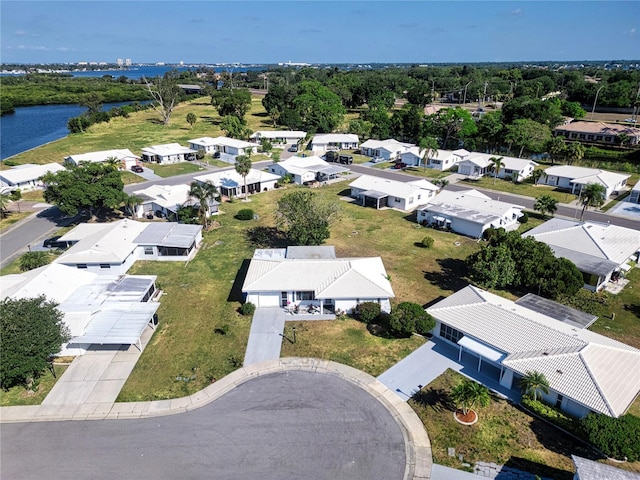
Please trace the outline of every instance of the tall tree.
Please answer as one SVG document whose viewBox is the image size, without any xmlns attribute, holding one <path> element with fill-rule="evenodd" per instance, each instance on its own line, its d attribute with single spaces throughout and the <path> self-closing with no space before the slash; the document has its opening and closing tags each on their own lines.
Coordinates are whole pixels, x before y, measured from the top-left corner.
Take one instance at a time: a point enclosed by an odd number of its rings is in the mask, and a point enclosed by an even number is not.
<svg viewBox="0 0 640 480">
<path fill-rule="evenodd" d="M 503 166 L 504 162 L 503 161 L 503 157 L 491 157 L 489 160 L 490 164 L 490 168 L 493 170 L 494 174 L 494 178 L 493 182 L 495 185 L 498 174 L 500 170 Z"/>
<path fill-rule="evenodd" d="M 484 386 L 472 380 L 464 379 L 452 389 L 450 396 L 457 407 L 461 409 L 464 415 L 466 415 L 477 406 L 485 407 L 489 405 L 490 399 L 489 390 Z"/>
<path fill-rule="evenodd" d="M 239 139 L 244 139 L 251 135 L 251 130 L 247 128 L 242 119 L 234 115 L 227 115 L 221 120 L 220 127 L 229 137 Z"/>
<path fill-rule="evenodd" d="M 138 206 L 143 203 L 143 199 L 135 195 L 127 195 L 123 203 L 124 203 L 125 211 L 133 218 L 134 218 Z"/>
<path fill-rule="evenodd" d="M 196 116 L 193 112 L 189 112 L 186 117 L 187 124 L 188 123 L 189 123 L 191 128 L 193 128 L 193 127 L 197 121 L 197 117 Z"/>
<path fill-rule="evenodd" d="M 79 105 L 87 108 L 88 109 L 86 113 L 89 115 L 95 114 L 101 112 L 104 101 L 104 96 L 97 92 L 91 92 L 87 94 L 80 100 Z"/>
<path fill-rule="evenodd" d="M 248 197 L 248 192 L 247 188 L 246 179 L 252 167 L 252 163 L 249 155 L 240 155 L 236 157 L 235 166 L 235 171 L 243 177 L 244 185 L 244 193 L 245 201 Z"/>
<path fill-rule="evenodd" d="M 16 385 L 22 385 L 31 386 L 34 380 L 38 378 L 47 365 L 48 357 L 59 352 L 62 344 L 70 339 L 69 331 L 63 320 L 63 314 L 56 308 L 57 304 L 48 300 L 43 296 L 34 298 L 22 299 L 15 299 L 7 298 L 0 302 L 0 333 L 2 355 L 0 355 L 0 388 L 7 389 Z"/>
<path fill-rule="evenodd" d="M 420 151 L 424 152 L 422 158 L 423 168 L 426 169 L 429 158 L 433 158 L 437 156 L 439 146 L 437 140 L 433 137 L 427 137 L 420 140 L 419 145 Z"/>
<path fill-rule="evenodd" d="M 208 226 L 208 220 L 210 213 L 210 202 L 215 199 L 218 193 L 216 186 L 209 181 L 201 182 L 194 181 L 190 185 L 188 196 L 194 199 L 198 202 L 198 214 L 205 229 L 206 230 Z"/>
<path fill-rule="evenodd" d="M 553 215 L 557 210 L 557 205 L 558 201 L 549 195 L 543 195 L 537 198 L 533 206 L 534 210 L 539 211 L 543 215 Z"/>
<path fill-rule="evenodd" d="M 317 81 L 303 81 L 298 86 L 298 91 L 297 95 L 293 100 L 293 110 L 298 114 L 304 128 L 318 132 L 329 133 L 338 127 L 342 122 L 346 111 L 339 97 L 329 89 Z"/>
<path fill-rule="evenodd" d="M 531 175 L 532 180 L 534 184 L 534 186 L 537 186 L 539 181 L 545 174 L 544 170 L 540 169 L 534 169 Z"/>
<path fill-rule="evenodd" d="M 222 88 L 214 91 L 211 97 L 211 102 L 214 107 L 216 107 L 220 116 L 233 115 L 243 120 L 246 114 L 249 110 L 251 106 L 251 94 L 249 90 L 245 88 Z"/>
<path fill-rule="evenodd" d="M 519 156 L 520 158 L 526 148 L 529 152 L 540 153 L 546 148 L 551 137 L 551 132 L 548 126 L 529 119 L 518 119 L 506 127 L 507 131 L 506 139 L 509 143 L 509 151 L 512 145 L 520 147 Z"/>
<path fill-rule="evenodd" d="M 4 192 L 0 193 L 0 218 L 5 218 L 7 215 L 7 207 L 12 203 L 9 192 Z"/>
<path fill-rule="evenodd" d="M 174 109 L 180 98 L 182 92 L 177 83 L 177 71 L 173 70 L 165 73 L 163 77 L 158 76 L 150 83 L 145 76 L 143 77 L 147 90 L 153 99 L 152 106 L 156 112 L 160 115 L 164 125 L 168 125 Z"/>
<path fill-rule="evenodd" d="M 277 204 L 277 209 L 275 213 L 276 225 L 280 228 L 285 230 L 290 240 L 296 245 L 319 245 L 330 236 L 330 226 L 338 219 L 340 210 L 337 202 L 326 197 L 309 190 L 296 190 L 281 197 Z"/>
<path fill-rule="evenodd" d="M 581 143 L 577 142 L 573 142 L 568 145 L 567 150 L 567 156 L 570 165 L 575 162 L 579 162 L 584 157 L 585 153 L 585 148 Z"/>
<path fill-rule="evenodd" d="M 537 401 L 538 394 L 542 393 L 547 394 L 549 393 L 549 383 L 545 375 L 537 371 L 527 371 L 520 381 L 520 383 L 522 390 L 525 395 L 533 397 L 533 401 Z"/>
<path fill-rule="evenodd" d="M 587 183 L 581 190 L 579 197 L 583 206 L 581 213 L 580 220 L 583 221 L 585 211 L 589 207 L 598 208 L 603 205 L 605 201 L 606 189 L 602 184 L 592 183 Z"/>
</svg>

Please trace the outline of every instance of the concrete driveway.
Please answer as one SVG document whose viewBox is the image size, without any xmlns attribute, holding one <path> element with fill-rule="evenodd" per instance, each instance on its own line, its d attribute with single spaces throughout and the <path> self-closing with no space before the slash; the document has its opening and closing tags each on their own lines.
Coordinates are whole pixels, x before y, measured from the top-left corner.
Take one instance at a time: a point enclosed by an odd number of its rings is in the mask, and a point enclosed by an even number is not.
<svg viewBox="0 0 640 480">
<path fill-rule="evenodd" d="M 261 307 L 256 309 L 254 314 L 244 360 L 244 366 L 246 366 L 269 360 L 277 360 L 280 356 L 281 347 L 283 336 L 285 321 L 285 313 L 283 309 L 279 307 Z"/>
<path fill-rule="evenodd" d="M 130 172 L 145 179 L 145 180 L 152 181 L 162 180 L 163 177 L 158 176 L 160 175 L 155 174 L 153 170 L 147 167 L 143 166 L 143 171 L 138 173 L 134 172 Z"/>
</svg>

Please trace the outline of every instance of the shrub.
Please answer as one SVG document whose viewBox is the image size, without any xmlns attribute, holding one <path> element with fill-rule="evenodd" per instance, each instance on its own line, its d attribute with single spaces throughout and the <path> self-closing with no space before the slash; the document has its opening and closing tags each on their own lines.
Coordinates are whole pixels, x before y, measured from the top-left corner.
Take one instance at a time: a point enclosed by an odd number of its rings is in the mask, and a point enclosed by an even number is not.
<svg viewBox="0 0 640 480">
<path fill-rule="evenodd" d="M 626 459 L 632 462 L 640 460 L 640 443 L 638 440 L 640 437 L 640 417 L 628 414 L 617 418 L 610 417 L 606 415 L 591 413 L 580 421 L 580 425 L 586 439 L 596 447 L 608 456 L 618 459 Z"/>
<path fill-rule="evenodd" d="M 409 302 L 403 302 L 393 308 L 389 320 L 389 326 L 392 333 L 399 336 L 408 336 L 415 332 L 422 334 L 428 333 L 435 325 L 435 321 L 420 305 Z"/>
<path fill-rule="evenodd" d="M 521 224 L 525 224 L 528 222 L 529 218 L 528 214 L 525 212 L 523 212 L 523 214 L 518 220 L 519 223 Z"/>
<path fill-rule="evenodd" d="M 246 302 L 240 307 L 240 311 L 242 315 L 246 316 L 250 316 L 254 314 L 256 308 L 254 304 L 250 302 Z"/>
<path fill-rule="evenodd" d="M 381 312 L 380 304 L 376 302 L 362 302 L 357 307 L 357 315 L 360 321 L 367 324 L 375 323 Z"/>
<path fill-rule="evenodd" d="M 236 218 L 240 220 L 246 221 L 247 220 L 252 220 L 254 217 L 254 212 L 252 209 L 246 208 L 238 211 L 237 215 L 236 213 Z"/>
<path fill-rule="evenodd" d="M 428 249 L 432 247 L 434 243 L 434 238 L 433 238 L 429 236 L 425 236 L 420 243 L 421 246 Z"/>
<path fill-rule="evenodd" d="M 521 404 L 527 409 L 551 423 L 556 425 L 561 428 L 577 435 L 581 436 L 578 422 L 573 418 L 567 415 L 558 409 L 545 404 L 538 400 L 534 400 L 529 397 L 522 397 Z"/>
</svg>

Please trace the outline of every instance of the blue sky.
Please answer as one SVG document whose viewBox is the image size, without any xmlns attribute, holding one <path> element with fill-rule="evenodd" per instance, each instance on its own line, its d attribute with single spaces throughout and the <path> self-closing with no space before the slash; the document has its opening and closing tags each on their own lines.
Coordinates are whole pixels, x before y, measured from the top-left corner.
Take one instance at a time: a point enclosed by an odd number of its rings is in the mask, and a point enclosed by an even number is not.
<svg viewBox="0 0 640 480">
<path fill-rule="evenodd" d="M 133 62 L 169 62 L 201 63 L 235 62 L 250 63 L 305 62 L 314 63 L 354 63 L 393 62 L 404 63 L 479 62 L 552 60 L 556 61 L 631 59 L 640 59 L 640 1 L 621 1 L 368 1 L 356 2 L 334 1 L 146 1 L 1 1 L 0 5 L 0 60 L 4 63 L 39 63 L 93 61 L 115 62 L 117 58 L 131 58 Z"/>
</svg>

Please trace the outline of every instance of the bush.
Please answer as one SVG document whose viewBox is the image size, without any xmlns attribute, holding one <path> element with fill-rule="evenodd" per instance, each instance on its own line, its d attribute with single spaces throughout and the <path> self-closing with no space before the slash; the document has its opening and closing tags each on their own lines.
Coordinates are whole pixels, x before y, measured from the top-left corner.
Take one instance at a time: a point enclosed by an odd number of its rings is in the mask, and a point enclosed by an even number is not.
<svg viewBox="0 0 640 480">
<path fill-rule="evenodd" d="M 256 308 L 254 304 L 250 302 L 248 302 L 243 304 L 240 308 L 240 311 L 242 315 L 246 316 L 250 316 L 254 314 Z"/>
<path fill-rule="evenodd" d="M 428 249 L 432 247 L 434 243 L 434 238 L 433 238 L 429 236 L 425 236 L 420 243 L 421 247 L 426 248 Z"/>
<path fill-rule="evenodd" d="M 420 305 L 409 302 L 402 302 L 392 310 L 389 320 L 389 326 L 392 333 L 399 336 L 408 336 L 415 332 L 422 334 L 427 334 L 435 325 L 435 321 Z"/>
<path fill-rule="evenodd" d="M 626 458 L 630 462 L 640 460 L 640 443 L 638 440 L 640 437 L 640 417 L 628 414 L 617 418 L 613 418 L 606 415 L 591 413 L 580 421 L 580 425 L 586 439 L 596 447 L 608 456 L 621 460 Z"/>
<path fill-rule="evenodd" d="M 254 212 L 252 209 L 246 208 L 245 209 L 241 209 L 236 215 L 235 217 L 240 220 L 246 221 L 247 220 L 252 220 L 254 217 Z"/>
<path fill-rule="evenodd" d="M 523 212 L 523 214 L 518 220 L 519 223 L 521 224 L 525 224 L 528 222 L 529 218 L 528 214 L 525 212 Z"/>
<path fill-rule="evenodd" d="M 381 309 L 379 303 L 375 302 L 362 302 L 357 307 L 357 315 L 360 321 L 367 324 L 375 323 L 381 313 Z"/>
<path fill-rule="evenodd" d="M 529 397 L 522 397 L 521 404 L 527 409 L 551 423 L 556 425 L 561 428 L 582 437 L 577 420 L 568 416 L 560 410 L 545 404 L 538 400 L 534 400 Z"/>
</svg>

